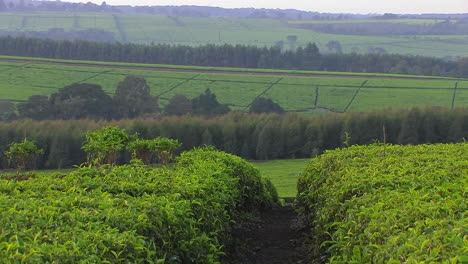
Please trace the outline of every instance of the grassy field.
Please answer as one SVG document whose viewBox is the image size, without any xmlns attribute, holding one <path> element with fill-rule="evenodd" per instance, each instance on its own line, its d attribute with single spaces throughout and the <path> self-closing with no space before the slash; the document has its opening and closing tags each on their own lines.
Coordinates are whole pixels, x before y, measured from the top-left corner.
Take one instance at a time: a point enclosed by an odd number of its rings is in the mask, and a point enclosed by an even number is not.
<svg viewBox="0 0 468 264">
<path fill-rule="evenodd" d="M 271 180 L 277 189 L 279 196 L 283 198 L 287 198 L 296 197 L 297 191 L 297 181 L 300 175 L 305 169 L 310 160 L 308 159 L 297 159 L 293 160 L 280 160 L 260 162 L 255 162 L 253 163 L 256 168 L 260 170 L 262 176 L 271 179 Z"/>
<path fill-rule="evenodd" d="M 27 100 L 30 95 L 49 95 L 72 83 L 92 83 L 101 85 L 107 93 L 112 94 L 120 81 L 127 75 L 132 74 L 145 77 L 152 89 L 152 94 L 158 97 L 159 102 L 163 107 L 175 94 L 183 94 L 191 98 L 196 97 L 208 88 L 217 95 L 220 102 L 229 105 L 234 110 L 246 110 L 252 101 L 259 96 L 270 98 L 289 111 L 312 112 L 319 109 L 328 109 L 335 112 L 358 111 L 366 111 L 391 107 L 396 108 L 403 108 L 432 106 L 453 107 L 468 105 L 468 81 L 448 78 L 428 78 L 415 76 L 341 73 L 272 70 L 174 66 L 170 65 L 151 65 L 139 64 L 79 62 L 60 60 L 35 59 L 1 56 L 0 61 L 0 100 L 19 102 Z"/>
<path fill-rule="evenodd" d="M 457 35 L 437 36 L 366 36 L 327 34 L 294 27 L 298 24 L 323 23 L 349 23 L 349 20 L 327 21 L 288 21 L 269 19 L 207 18 L 181 17 L 169 17 L 145 14 L 85 13 L 37 12 L 33 13 L 0 13 L 0 30 L 19 31 L 46 31 L 52 28 L 62 28 L 66 31 L 75 31 L 89 29 L 100 29 L 114 33 L 115 40 L 123 42 L 148 43 L 163 43 L 197 45 L 210 43 L 217 44 L 245 44 L 263 46 L 271 46 L 279 40 L 286 41 L 287 36 L 292 35 L 298 36 L 298 46 L 304 45 L 308 42 L 315 42 L 322 51 L 327 51 L 326 44 L 333 40 L 338 41 L 342 44 L 344 52 L 367 52 L 368 48 L 382 47 L 389 53 L 394 53 L 445 57 L 468 56 L 468 39 L 464 36 Z M 384 22 L 415 24 L 431 24 L 437 21 L 424 19 L 404 19 L 400 20 L 378 20 Z M 374 20 L 352 20 L 356 23 L 376 22 Z"/>
</svg>

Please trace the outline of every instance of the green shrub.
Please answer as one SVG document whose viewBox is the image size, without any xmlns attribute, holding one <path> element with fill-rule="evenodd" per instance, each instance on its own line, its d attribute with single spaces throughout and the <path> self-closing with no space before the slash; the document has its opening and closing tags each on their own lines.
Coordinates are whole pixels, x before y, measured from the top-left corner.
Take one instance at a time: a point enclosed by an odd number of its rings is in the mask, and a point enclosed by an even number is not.
<svg viewBox="0 0 468 264">
<path fill-rule="evenodd" d="M 127 145 L 127 149 L 132 153 L 132 158 L 140 159 L 146 164 L 150 164 L 154 157 L 155 156 L 159 162 L 160 162 L 164 165 L 166 165 L 172 160 L 174 153 L 181 145 L 177 140 L 161 137 L 156 138 L 148 140 L 141 139 L 137 139 L 131 142 Z"/>
<path fill-rule="evenodd" d="M 254 208 L 265 207 L 269 207 L 278 201 L 277 193 L 270 193 L 272 187 L 266 188 L 258 170 L 253 165 L 238 157 L 221 151 L 218 151 L 211 147 L 204 147 L 185 152 L 178 159 L 178 166 L 190 168 L 199 162 L 214 161 L 224 164 L 224 168 L 222 172 L 237 180 L 238 189 L 240 190 L 240 195 L 238 199 L 239 203 L 238 205 L 240 210 L 250 210 Z"/>
<path fill-rule="evenodd" d="M 115 127 L 107 127 L 97 130 L 88 132 L 85 134 L 86 140 L 81 148 L 88 154 L 88 162 L 92 164 L 101 165 L 105 163 L 110 164 L 115 164 L 119 156 L 119 152 L 124 149 L 125 146 L 130 139 L 130 136 L 123 130 L 119 128 Z"/>
<path fill-rule="evenodd" d="M 321 259 L 328 263 L 461 263 L 461 257 L 467 254 L 468 217 L 466 204 L 467 196 L 466 188 L 468 177 L 468 143 L 448 145 L 387 146 L 385 156 L 381 145 L 355 146 L 345 149 L 329 151 L 313 160 L 301 177 L 298 186 L 299 191 L 297 205 L 302 215 L 307 218 L 312 229 L 312 250 L 316 259 Z"/>
<path fill-rule="evenodd" d="M 5 155 L 8 159 L 11 164 L 18 170 L 26 169 L 27 165 L 33 163 L 38 156 L 44 153 L 44 150 L 38 148 L 35 142 L 25 139 L 21 142 L 15 143 L 10 143 L 8 151 L 5 152 Z"/>
<path fill-rule="evenodd" d="M 184 155 L 184 164 L 177 164 L 174 169 L 165 168 L 149 168 L 137 159 L 130 164 L 122 166 L 83 166 L 74 172 L 64 175 L 39 175 L 35 178 L 24 181 L 11 181 L 0 178 L 0 220 L 3 224 L 0 235 L 0 263 L 20 263 L 166 263 L 170 264 L 191 263 L 218 263 L 234 215 L 238 214 L 238 206 L 241 202 L 241 193 L 245 193 L 232 173 L 239 173 L 247 177 L 257 176 L 257 172 L 239 158 L 219 152 L 204 150 L 196 150 Z M 259 186 L 252 186 L 255 190 L 264 188 L 259 181 Z M 206 156 L 220 157 L 216 159 L 202 159 Z"/>
</svg>

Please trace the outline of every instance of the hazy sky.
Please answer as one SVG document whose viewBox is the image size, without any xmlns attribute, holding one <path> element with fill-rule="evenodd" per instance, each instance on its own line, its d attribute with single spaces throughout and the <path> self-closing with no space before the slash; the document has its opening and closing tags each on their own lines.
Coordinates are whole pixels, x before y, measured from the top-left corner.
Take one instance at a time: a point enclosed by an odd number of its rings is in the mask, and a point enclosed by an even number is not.
<svg viewBox="0 0 468 264">
<path fill-rule="evenodd" d="M 468 0 L 280 0 L 211 0 L 106 0 L 107 4 L 119 5 L 123 4 L 138 5 L 192 5 L 215 6 L 232 8 L 243 7 L 268 8 L 295 9 L 311 11 L 337 13 L 432 13 L 468 13 Z M 104 0 L 91 0 L 91 2 L 100 3 Z M 64 0 L 70 2 L 88 2 L 86 1 Z"/>
</svg>

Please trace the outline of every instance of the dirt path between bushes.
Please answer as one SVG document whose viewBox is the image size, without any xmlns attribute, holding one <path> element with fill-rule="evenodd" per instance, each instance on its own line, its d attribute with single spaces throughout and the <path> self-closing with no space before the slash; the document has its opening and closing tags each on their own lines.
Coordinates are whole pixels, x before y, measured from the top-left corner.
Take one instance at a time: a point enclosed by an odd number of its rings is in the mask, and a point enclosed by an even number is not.
<svg viewBox="0 0 468 264">
<path fill-rule="evenodd" d="M 261 213 L 259 219 L 252 220 L 234 229 L 234 244 L 231 251 L 227 253 L 227 258 L 221 263 L 230 264 L 295 264 L 310 263 L 304 236 L 307 232 L 301 225 L 293 208 L 289 206 L 285 206 L 272 209 Z"/>
</svg>

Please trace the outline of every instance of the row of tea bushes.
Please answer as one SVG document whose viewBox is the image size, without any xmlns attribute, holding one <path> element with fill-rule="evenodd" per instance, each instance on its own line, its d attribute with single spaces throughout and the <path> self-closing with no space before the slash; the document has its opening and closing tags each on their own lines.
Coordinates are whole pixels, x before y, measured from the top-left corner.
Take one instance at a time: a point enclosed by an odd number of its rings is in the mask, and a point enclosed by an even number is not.
<svg viewBox="0 0 468 264">
<path fill-rule="evenodd" d="M 210 149 L 197 149 L 183 154 L 175 168 L 150 168 L 137 161 L 127 165 L 116 167 L 104 166 L 100 168 L 82 167 L 68 174 L 41 174 L 23 181 L 0 178 L 0 259 L 2 263 L 217 263 L 223 252 L 223 245 L 229 237 L 230 226 L 237 215 L 242 215 L 256 209 L 273 206 L 278 200 L 273 189 L 260 177 L 259 172 L 245 161 L 237 157 Z"/>
<path fill-rule="evenodd" d="M 308 167 L 301 177 L 298 184 L 299 191 L 297 205 L 301 213 L 308 221 L 311 227 L 312 248 L 315 258 L 328 263 L 466 263 L 468 254 L 468 191 L 468 143 L 410 146 L 385 146 L 376 144 L 369 146 L 358 146 L 330 151 L 312 160 Z"/>
</svg>

